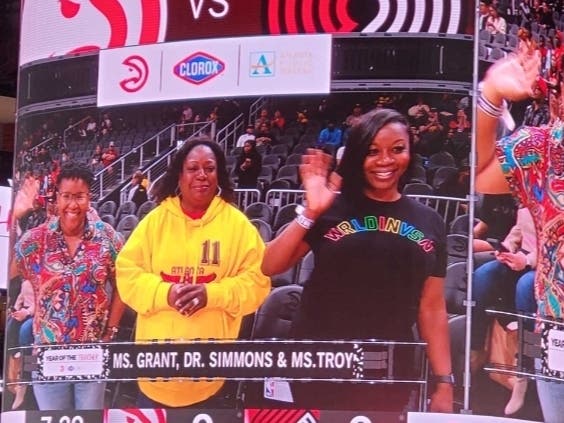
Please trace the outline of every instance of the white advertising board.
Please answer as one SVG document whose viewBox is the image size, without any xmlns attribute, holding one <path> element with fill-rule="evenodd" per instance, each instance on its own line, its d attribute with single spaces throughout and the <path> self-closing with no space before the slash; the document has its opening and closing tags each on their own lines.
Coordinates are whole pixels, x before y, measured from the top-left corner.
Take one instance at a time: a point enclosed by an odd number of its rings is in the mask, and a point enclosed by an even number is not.
<svg viewBox="0 0 564 423">
<path fill-rule="evenodd" d="M 297 94 L 324 94 L 330 91 L 331 63 L 331 36 L 326 34 L 311 35 L 271 36 L 211 39 L 147 45 L 104 50 L 100 52 L 98 84 L 98 107 L 142 102 L 166 101 L 196 98 Z"/>
<path fill-rule="evenodd" d="M 7 289 L 8 275 L 8 268 L 9 228 L 8 224 L 12 198 L 12 190 L 10 187 L 0 186 L 0 289 Z"/>
</svg>

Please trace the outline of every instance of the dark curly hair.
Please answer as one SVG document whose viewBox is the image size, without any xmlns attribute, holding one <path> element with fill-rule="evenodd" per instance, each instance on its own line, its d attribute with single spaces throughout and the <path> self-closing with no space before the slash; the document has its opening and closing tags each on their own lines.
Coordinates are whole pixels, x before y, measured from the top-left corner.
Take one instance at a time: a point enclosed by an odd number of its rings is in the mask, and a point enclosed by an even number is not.
<svg viewBox="0 0 564 423">
<path fill-rule="evenodd" d="M 205 146 L 211 149 L 214 154 L 217 163 L 218 185 L 221 189 L 220 197 L 228 202 L 232 202 L 234 198 L 234 190 L 227 169 L 225 156 L 221 147 L 215 142 L 206 137 L 201 137 L 186 142 L 181 146 L 175 154 L 164 176 L 157 183 L 154 190 L 155 203 L 159 204 L 169 197 L 176 197 L 178 194 L 178 182 L 184 162 L 188 154 L 197 146 Z"/>
<path fill-rule="evenodd" d="M 75 179 L 82 180 L 88 187 L 90 189 L 94 180 L 94 175 L 92 171 L 85 165 L 81 163 L 75 162 L 70 161 L 63 164 L 59 173 L 56 180 L 57 189 L 60 185 L 63 179 Z"/>
</svg>

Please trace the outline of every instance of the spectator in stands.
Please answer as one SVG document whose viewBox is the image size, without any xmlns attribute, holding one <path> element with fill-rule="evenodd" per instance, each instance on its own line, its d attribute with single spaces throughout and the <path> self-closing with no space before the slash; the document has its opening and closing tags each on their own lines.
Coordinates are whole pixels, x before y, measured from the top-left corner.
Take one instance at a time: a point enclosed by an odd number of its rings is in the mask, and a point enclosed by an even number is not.
<svg viewBox="0 0 564 423">
<path fill-rule="evenodd" d="M 274 135 L 271 131 L 268 123 L 262 123 L 256 135 L 255 141 L 257 146 L 263 145 L 270 146 L 274 143 L 275 139 Z"/>
<path fill-rule="evenodd" d="M 412 327 L 416 320 L 422 338 L 428 343 L 427 354 L 437 382 L 429 408 L 434 411 L 452 412 L 452 386 L 449 382 L 451 370 L 447 319 L 443 289 L 446 266 L 446 234 L 444 221 L 433 209 L 399 193 L 400 178 L 408 171 L 412 153 L 407 120 L 395 110 L 382 109 L 369 112 L 352 128 L 344 155 L 338 170 L 342 178 L 340 196 L 329 185 L 329 169 L 333 159 L 319 150 L 310 150 L 305 154 L 300 170 L 306 193 L 306 207 L 284 231 L 267 245 L 262 270 L 268 275 L 278 274 L 295 265 L 311 249 L 315 256 L 315 268 L 303 292 L 299 309 L 293 323 L 293 336 L 302 339 L 383 339 L 408 341 L 413 339 Z M 293 386 L 295 407 L 370 409 L 397 411 L 403 410 L 408 401 L 411 388 L 397 385 L 382 387 L 350 384 L 345 387 L 332 383 L 314 382 Z M 413 362 L 411 353 L 398 353 L 394 358 L 394 377 L 409 377 Z M 401 235 L 389 225 L 405 225 L 411 233 L 422 234 L 416 240 L 408 234 Z"/>
<path fill-rule="evenodd" d="M 90 188 L 93 181 L 93 174 L 86 166 L 68 162 L 62 168 L 57 181 L 57 217 L 24 233 L 15 246 L 15 259 L 19 273 L 33 285 L 35 294 L 35 314 L 33 322 L 34 345 L 85 343 L 113 339 L 125 307 L 115 289 L 114 260 L 123 243 L 123 238 L 110 226 L 99 220 L 91 220 L 90 207 Z M 35 383 L 33 389 L 40 410 L 102 409 L 104 405 L 105 382 L 73 382 Z"/>
<path fill-rule="evenodd" d="M 44 165 L 50 164 L 52 159 L 51 158 L 50 154 L 45 146 L 42 146 L 39 151 L 36 159 L 37 163 Z"/>
<path fill-rule="evenodd" d="M 336 166 L 337 168 L 342 160 L 342 158 L 343 158 L 346 146 L 345 145 L 341 145 L 337 150 L 335 154 Z"/>
<path fill-rule="evenodd" d="M 217 123 L 219 119 L 219 106 L 214 106 L 206 119 L 207 122 L 213 122 Z"/>
<path fill-rule="evenodd" d="M 491 1 L 487 0 L 483 0 L 479 2 L 479 29 L 481 30 L 486 29 L 486 26 L 487 20 L 490 14 L 489 9 L 489 7 L 491 3 Z"/>
<path fill-rule="evenodd" d="M 188 123 L 192 121 L 193 119 L 193 112 L 192 108 L 188 105 L 184 105 L 181 115 L 181 123 Z"/>
<path fill-rule="evenodd" d="M 530 105 L 526 108 L 523 121 L 523 125 L 528 126 L 539 126 L 543 125 L 548 124 L 550 119 L 550 115 L 548 107 L 545 101 L 545 95 L 542 91 L 538 83 L 537 83 L 533 91 L 532 101 Z"/>
<path fill-rule="evenodd" d="M 429 112 L 430 112 L 430 107 L 425 102 L 422 96 L 418 96 L 416 104 L 410 107 L 407 112 L 410 119 L 413 124 L 418 127 L 422 125 L 427 121 Z"/>
<path fill-rule="evenodd" d="M 104 113 L 102 117 L 102 119 L 100 123 L 100 132 L 102 136 L 105 136 L 110 134 L 113 128 L 112 125 L 112 121 L 108 113 Z"/>
<path fill-rule="evenodd" d="M 272 119 L 270 123 L 272 128 L 277 130 L 279 134 L 283 134 L 283 133 L 285 129 L 286 121 L 280 110 L 276 110 Z"/>
<path fill-rule="evenodd" d="M 254 140 L 247 140 L 245 143 L 242 151 L 236 162 L 235 172 L 238 177 L 238 188 L 257 188 L 257 183 L 262 167 L 262 157 L 256 148 L 256 144 Z"/>
<path fill-rule="evenodd" d="M 530 24 L 533 18 L 532 11 L 532 0 L 523 0 L 519 2 L 518 12 L 521 19 L 520 26 L 523 27 L 528 25 L 530 28 Z"/>
<path fill-rule="evenodd" d="M 536 312 L 536 305 L 534 301 L 533 284 L 537 259 L 537 253 L 535 229 L 531 215 L 526 208 L 519 209 L 516 223 L 503 240 L 495 244 L 494 259 L 479 266 L 474 272 L 472 295 L 476 305 L 472 313 L 473 320 L 472 329 L 472 370 L 475 371 L 485 363 L 486 357 L 484 346 L 488 326 L 490 321 L 486 313 L 487 308 L 497 308 L 501 305 L 510 311 L 514 311 L 514 304 L 519 304 L 519 310 L 531 313 Z"/>
<path fill-rule="evenodd" d="M 502 115 L 503 100 L 520 101 L 530 96 L 539 71 L 540 59 L 537 53 L 522 45 L 518 54 L 501 59 L 489 68 L 482 82 L 482 92 L 479 98 L 477 114 L 477 170 L 476 187 L 479 192 L 502 193 L 512 192 L 521 205 L 529 209 L 534 220 L 539 248 L 535 278 L 535 293 L 539 316 L 545 320 L 562 319 L 564 307 L 564 204 L 562 200 L 562 186 L 564 178 L 564 145 L 562 141 L 563 124 L 560 119 L 552 125 L 538 128 L 525 126 L 496 141 L 498 120 Z M 564 384 L 556 383 L 548 379 L 537 379 L 537 388 L 545 423 L 561 422 L 564 414 Z M 543 366 L 544 375 L 548 369 Z"/>
<path fill-rule="evenodd" d="M 440 121 L 438 111 L 435 107 L 431 107 L 429 112 L 425 121 L 419 128 L 419 134 L 420 140 L 417 151 L 424 155 L 429 156 L 442 150 L 445 143 L 445 134 L 444 127 Z"/>
<path fill-rule="evenodd" d="M 259 307 L 270 291 L 270 281 L 260 270 L 264 249 L 264 244 L 257 230 L 232 203 L 233 193 L 222 149 L 217 143 L 202 138 L 184 143 L 176 153 L 156 191 L 157 207 L 143 219 L 131 234 L 116 262 L 118 288 L 126 303 L 137 312 L 136 341 L 175 339 L 237 339 L 243 315 L 252 313 Z M 139 381 L 140 392 L 137 404 L 138 408 L 186 407 L 197 403 L 197 408 L 218 407 L 216 403 L 223 381 Z"/>
<path fill-rule="evenodd" d="M 236 147 L 243 147 L 247 141 L 255 141 L 256 137 L 254 133 L 254 125 L 248 125 L 246 129 L 245 133 L 239 136 L 237 140 Z"/>
<path fill-rule="evenodd" d="M 548 3 L 546 2 L 542 2 L 539 11 L 538 20 L 539 26 L 543 28 L 547 31 L 551 29 L 555 28 L 555 25 L 553 17 L 553 12 Z"/>
<path fill-rule="evenodd" d="M 307 129 L 309 122 L 309 117 L 307 109 L 301 109 L 301 110 L 297 112 L 297 118 L 296 120 L 299 132 L 300 135 L 304 133 Z"/>
<path fill-rule="evenodd" d="M 131 181 L 131 187 L 128 193 L 128 200 L 132 201 L 136 204 L 137 208 L 142 204 L 148 200 L 147 190 L 149 183 L 148 179 L 144 176 L 143 172 L 138 170 L 133 175 Z"/>
<path fill-rule="evenodd" d="M 473 277 L 473 299 L 476 303 L 472 315 L 471 370 L 475 372 L 486 362 L 485 342 L 487 330 L 491 320 L 485 311 L 489 308 L 501 308 L 510 312 L 516 312 L 535 313 L 537 309 L 534 296 L 534 278 L 537 259 L 537 250 L 535 230 L 533 221 L 529 212 L 525 207 L 518 210 L 517 222 L 503 241 L 496 246 L 495 259 L 483 264 L 475 270 Z M 513 414 L 522 407 L 526 388 L 526 378 L 517 384 L 514 401 L 506 411 L 507 415 Z"/>
<path fill-rule="evenodd" d="M 322 149 L 328 148 L 327 152 L 332 153 L 341 145 L 342 141 L 342 130 L 336 126 L 335 121 L 327 121 L 327 127 L 321 130 L 317 141 L 317 146 Z"/>
<path fill-rule="evenodd" d="M 268 111 L 266 108 L 262 108 L 264 109 L 261 109 L 259 117 L 255 120 L 254 127 L 257 132 L 259 131 L 261 127 L 265 124 L 270 127 L 271 122 L 270 119 Z"/>
<path fill-rule="evenodd" d="M 484 194 L 482 202 L 477 212 L 478 223 L 473 227 L 473 244 L 474 262 L 475 268 L 479 267 L 482 263 L 495 259 L 494 255 L 495 245 L 491 242 L 501 241 L 507 236 L 511 228 L 515 225 L 516 219 L 517 206 L 511 195 L 506 194 L 500 195 Z"/>
<path fill-rule="evenodd" d="M 91 156 L 90 161 L 90 166 L 94 171 L 98 170 L 99 167 L 102 163 L 102 148 L 100 144 L 96 144 L 94 151 Z"/>
<path fill-rule="evenodd" d="M 355 104 L 353 108 L 352 113 L 346 117 L 345 122 L 346 127 L 349 128 L 360 122 L 362 114 L 362 108 L 360 104 Z"/>
<path fill-rule="evenodd" d="M 86 128 L 86 124 L 87 123 L 83 122 L 79 124 L 78 130 L 77 132 L 78 138 L 80 141 L 84 141 L 88 139 L 88 134 Z"/>
<path fill-rule="evenodd" d="M 33 317 L 35 310 L 35 297 L 32 284 L 27 280 L 23 280 L 21 284 L 21 289 L 9 313 L 6 326 L 6 347 L 9 348 L 30 346 L 33 342 L 33 334 L 32 327 Z M 22 379 L 23 365 L 25 350 L 14 350 L 8 352 L 8 369 L 7 374 L 8 382 L 17 382 Z M 11 407 L 12 410 L 18 409 L 23 403 L 27 389 L 27 385 L 23 384 L 19 384 L 14 386 L 8 386 L 8 390 L 14 393 L 14 400 Z M 14 288 L 10 285 L 11 290 Z"/>
<path fill-rule="evenodd" d="M 494 5 L 489 5 L 489 15 L 486 21 L 486 27 L 485 29 L 489 31 L 492 35 L 501 34 L 506 34 L 507 30 L 507 24 L 505 19 L 501 16 L 500 16 L 498 8 Z"/>
<path fill-rule="evenodd" d="M 86 129 L 86 131 L 87 135 L 90 140 L 94 138 L 96 136 L 97 130 L 97 125 L 95 120 L 91 117 L 87 120 Z"/>
<path fill-rule="evenodd" d="M 104 168 L 107 168 L 119 158 L 119 152 L 115 146 L 114 142 L 112 140 L 109 144 L 108 148 L 104 151 L 101 158 L 102 160 L 102 164 Z M 107 169 L 111 171 L 111 168 Z"/>
</svg>

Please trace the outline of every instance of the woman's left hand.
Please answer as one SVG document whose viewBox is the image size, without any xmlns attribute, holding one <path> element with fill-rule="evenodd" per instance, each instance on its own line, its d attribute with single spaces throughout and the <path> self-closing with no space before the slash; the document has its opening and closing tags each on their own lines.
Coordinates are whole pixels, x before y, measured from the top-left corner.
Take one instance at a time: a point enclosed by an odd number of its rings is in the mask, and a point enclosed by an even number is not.
<svg viewBox="0 0 564 423">
<path fill-rule="evenodd" d="M 176 287 L 177 291 L 177 297 L 174 306 L 181 314 L 190 316 L 207 305 L 207 292 L 205 286 L 202 284 L 182 284 Z"/>
<path fill-rule="evenodd" d="M 439 383 L 431 397 L 431 401 L 429 407 L 431 412 L 452 413 L 453 411 L 453 386 L 449 384 Z"/>
</svg>

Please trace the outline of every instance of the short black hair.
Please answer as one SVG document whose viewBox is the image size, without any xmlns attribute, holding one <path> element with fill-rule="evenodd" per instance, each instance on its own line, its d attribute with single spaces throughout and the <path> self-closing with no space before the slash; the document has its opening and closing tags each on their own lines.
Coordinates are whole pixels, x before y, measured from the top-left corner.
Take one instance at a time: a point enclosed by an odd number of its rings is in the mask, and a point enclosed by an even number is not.
<svg viewBox="0 0 564 423">
<path fill-rule="evenodd" d="M 70 161 L 63 164 L 59 173 L 56 180 L 56 185 L 58 189 L 61 183 L 65 179 L 75 179 L 82 180 L 88 187 L 90 189 L 93 183 L 94 179 L 94 175 L 91 169 L 84 164 L 76 162 Z"/>
<path fill-rule="evenodd" d="M 217 167 L 218 185 L 221 189 L 220 197 L 228 202 L 232 202 L 234 198 L 234 192 L 227 168 L 225 156 L 221 146 L 207 137 L 199 137 L 192 140 L 184 142 L 175 154 L 164 176 L 155 187 L 155 192 L 154 194 L 156 203 L 159 204 L 167 198 L 177 196 L 178 181 L 183 167 L 184 160 L 193 149 L 198 146 L 205 146 L 211 149 L 215 156 Z"/>
<path fill-rule="evenodd" d="M 344 154 L 337 171 L 342 177 L 342 194 L 350 200 L 355 201 L 362 198 L 367 183 L 363 169 L 365 160 L 374 138 L 383 127 L 391 123 L 399 123 L 405 126 L 409 138 L 410 156 L 410 163 L 408 168 L 402 177 L 398 188 L 400 192 L 403 185 L 409 179 L 413 162 L 412 158 L 414 153 L 412 135 L 409 129 L 409 124 L 405 116 L 395 110 L 383 108 L 384 109 L 375 109 L 362 115 L 359 122 L 350 129 Z"/>
</svg>

